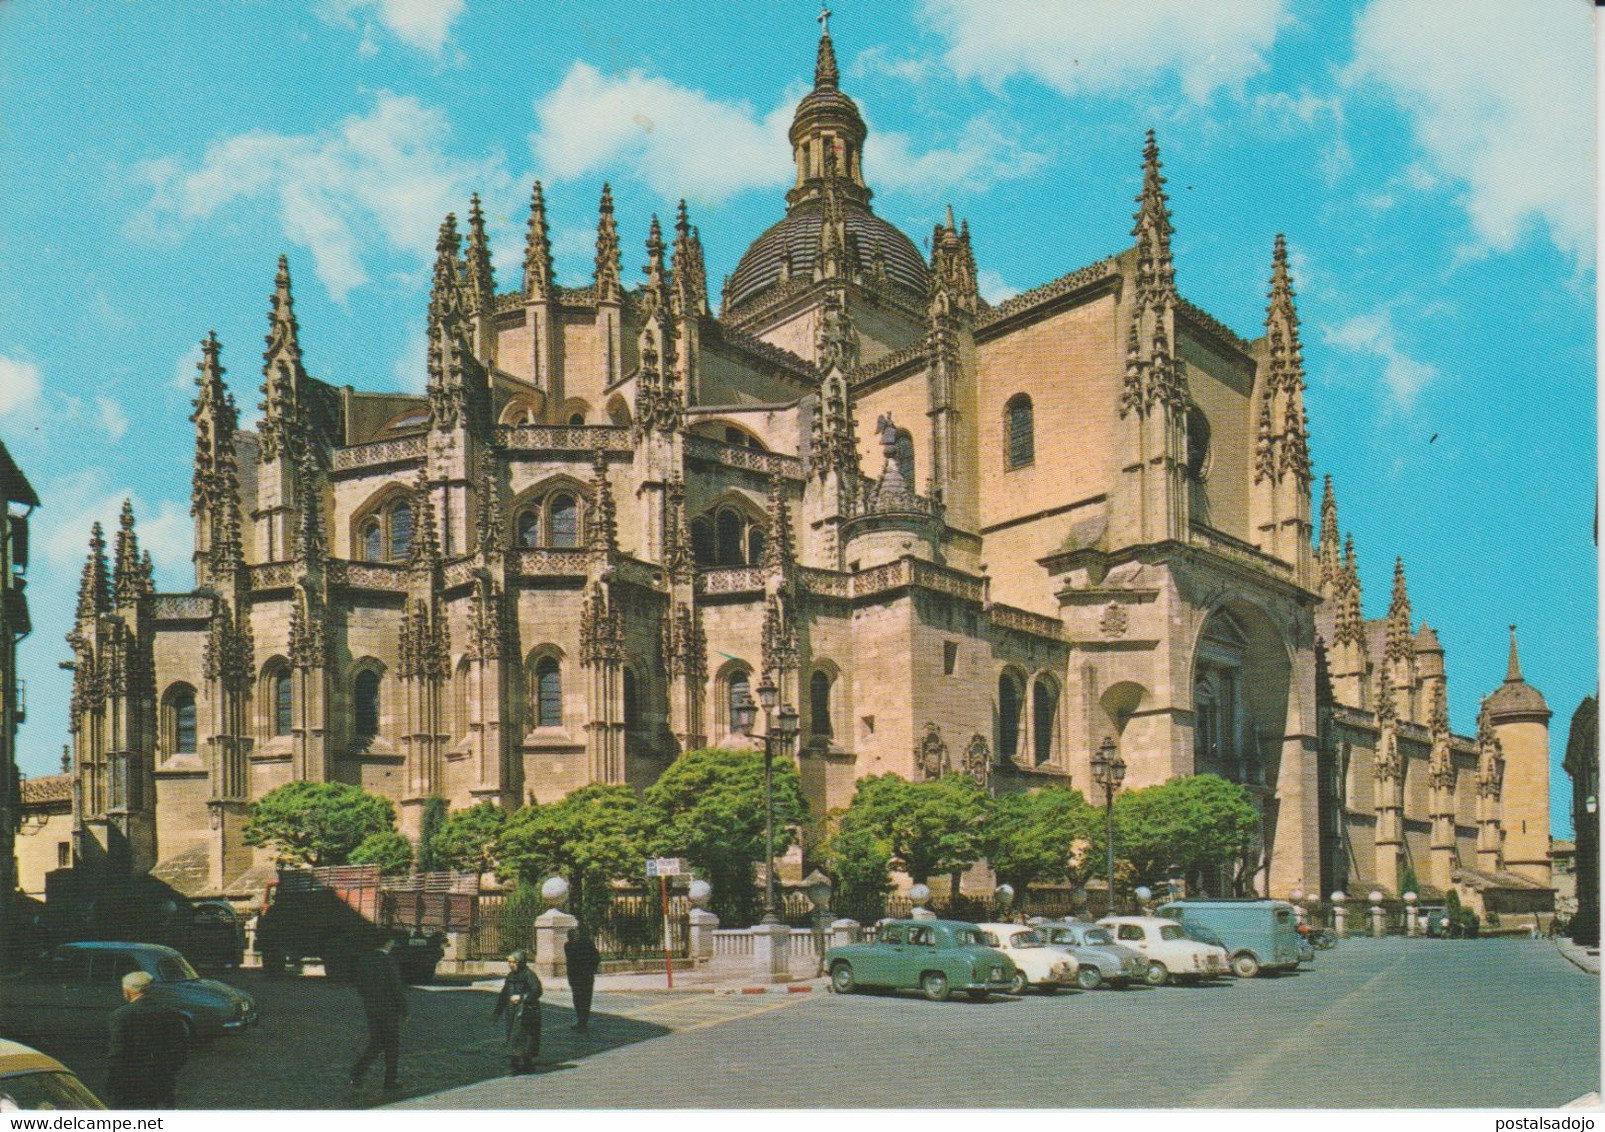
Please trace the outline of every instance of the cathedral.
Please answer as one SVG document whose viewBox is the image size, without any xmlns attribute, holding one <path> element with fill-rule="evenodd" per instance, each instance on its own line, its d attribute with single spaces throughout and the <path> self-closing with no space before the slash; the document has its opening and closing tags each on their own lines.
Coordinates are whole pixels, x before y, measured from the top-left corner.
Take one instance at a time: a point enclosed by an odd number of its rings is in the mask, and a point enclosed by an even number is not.
<svg viewBox="0 0 1605 1132">
<path fill-rule="evenodd" d="M 128 509 L 112 544 L 94 528 L 73 631 L 74 859 L 159 876 L 193 893 L 245 894 L 271 862 L 240 839 L 253 800 L 292 780 L 348 782 L 395 801 L 404 831 L 416 836 L 424 802 L 543 804 L 591 782 L 649 785 L 683 750 L 751 742 L 732 733 L 732 709 L 768 680 L 801 716 L 796 762 L 815 813 L 848 804 L 860 776 L 968 774 L 997 793 L 1068 784 L 1095 798 L 1089 760 L 1112 738 L 1134 788 L 1206 772 L 1243 784 L 1264 817 L 1253 887 L 1272 894 L 1459 889 L 1492 910 L 1548 895 L 1548 715 L 1543 696 L 1521 678 L 1513 633 L 1508 678 L 1485 702 L 1475 738 L 1449 730 L 1443 648 L 1412 612 L 1400 562 L 1386 619 L 1364 619 L 1353 540 L 1341 541 L 1330 478 L 1315 527 L 1299 324 L 1283 239 L 1269 252 L 1269 302 L 1262 334 L 1247 340 L 1180 295 L 1171 252 L 1171 217 L 1154 134 L 1143 149 L 1132 246 L 994 306 L 980 295 L 969 226 L 948 215 L 931 231 L 929 255 L 874 211 L 864 118 L 841 86 L 828 24 L 788 134 L 796 171 L 781 218 L 748 247 L 712 308 L 698 228 L 686 211 L 647 226 L 644 279 L 627 280 L 609 188 L 601 187 L 592 278 L 580 287 L 555 280 L 542 185 L 533 184 L 522 268 L 494 270 L 479 198 L 440 225 L 429 306 L 426 395 L 367 392 L 307 372 L 284 258 L 271 297 L 259 428 L 241 430 L 216 335 L 204 339 L 194 404 L 194 588 L 159 593 Z"/>
</svg>

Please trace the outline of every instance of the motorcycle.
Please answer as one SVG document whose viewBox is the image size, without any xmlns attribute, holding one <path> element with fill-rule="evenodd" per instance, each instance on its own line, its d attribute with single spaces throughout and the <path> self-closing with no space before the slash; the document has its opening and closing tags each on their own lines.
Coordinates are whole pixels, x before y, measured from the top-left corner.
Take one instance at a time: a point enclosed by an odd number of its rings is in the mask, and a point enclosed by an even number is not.
<svg viewBox="0 0 1605 1132">
<path fill-rule="evenodd" d="M 1298 928 L 1299 932 L 1314 950 L 1331 950 L 1337 945 L 1337 936 L 1327 928 L 1316 928 L 1306 924 L 1301 924 Z"/>
</svg>

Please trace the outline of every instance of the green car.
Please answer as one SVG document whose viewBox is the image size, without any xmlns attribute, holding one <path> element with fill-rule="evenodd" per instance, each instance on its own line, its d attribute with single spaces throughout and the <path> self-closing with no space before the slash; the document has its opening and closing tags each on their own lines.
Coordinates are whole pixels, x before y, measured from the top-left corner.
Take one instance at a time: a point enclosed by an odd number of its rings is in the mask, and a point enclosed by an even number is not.
<svg viewBox="0 0 1605 1132">
<path fill-rule="evenodd" d="M 1007 955 L 987 945 L 980 929 L 971 923 L 938 920 L 888 921 L 879 927 L 875 941 L 832 948 L 826 953 L 825 964 L 835 992 L 848 995 L 862 986 L 918 989 L 931 1001 L 945 1001 L 955 989 L 963 991 L 976 1001 L 985 1000 L 991 992 L 1007 992 L 1015 975 L 1014 965 Z"/>
</svg>

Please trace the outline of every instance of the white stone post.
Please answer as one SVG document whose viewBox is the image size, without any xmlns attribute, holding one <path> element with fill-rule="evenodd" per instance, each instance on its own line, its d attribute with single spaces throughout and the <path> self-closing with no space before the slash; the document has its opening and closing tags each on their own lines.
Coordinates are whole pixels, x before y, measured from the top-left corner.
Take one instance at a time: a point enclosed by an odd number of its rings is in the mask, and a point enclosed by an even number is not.
<svg viewBox="0 0 1605 1132">
<path fill-rule="evenodd" d="M 546 979 L 566 976 L 565 944 L 569 933 L 578 926 L 578 919 L 555 907 L 549 909 L 536 918 L 535 925 L 536 956 L 535 963 L 536 973 Z"/>
<path fill-rule="evenodd" d="M 790 981 L 790 948 L 791 928 L 785 924 L 759 924 L 750 929 L 753 939 L 754 976 L 762 983 L 783 983 Z"/>
<path fill-rule="evenodd" d="M 931 889 L 925 884 L 916 884 L 910 888 L 908 894 L 913 907 L 909 918 L 917 920 L 933 920 L 937 918 L 936 913 L 928 907 L 931 896 Z"/>
<path fill-rule="evenodd" d="M 1406 930 L 1407 936 L 1413 937 L 1417 935 L 1418 927 L 1415 905 L 1418 898 L 1417 894 L 1413 891 L 1404 893 L 1403 898 L 1406 906 L 1405 910 Z"/>
<path fill-rule="evenodd" d="M 855 920 L 848 918 L 834 920 L 830 926 L 830 947 L 841 947 L 858 942 L 861 938 L 861 925 Z"/>
<path fill-rule="evenodd" d="M 689 946 L 691 956 L 694 962 L 699 964 L 711 962 L 714 951 L 714 931 L 719 927 L 720 921 L 716 915 L 704 908 L 696 907 L 689 912 Z"/>
<path fill-rule="evenodd" d="M 1384 911 L 1380 903 L 1373 903 L 1370 908 L 1371 926 L 1371 933 L 1374 938 L 1381 938 L 1385 933 Z"/>
<path fill-rule="evenodd" d="M 1331 896 L 1333 907 L 1334 929 L 1337 938 L 1346 938 L 1348 933 L 1347 922 L 1347 911 L 1345 906 L 1346 896 L 1342 891 L 1336 891 Z"/>
</svg>

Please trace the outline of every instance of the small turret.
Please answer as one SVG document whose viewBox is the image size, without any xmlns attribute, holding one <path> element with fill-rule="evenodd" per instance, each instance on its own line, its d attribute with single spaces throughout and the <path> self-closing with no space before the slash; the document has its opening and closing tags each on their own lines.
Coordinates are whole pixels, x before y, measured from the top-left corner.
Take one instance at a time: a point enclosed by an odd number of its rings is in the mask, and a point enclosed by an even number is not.
<svg viewBox="0 0 1605 1132">
<path fill-rule="evenodd" d="M 605 451 L 599 448 L 593 458 L 592 491 L 593 499 L 591 512 L 587 520 L 587 542 L 589 549 L 602 555 L 607 562 L 615 561 L 620 552 L 616 507 L 611 488 Z"/>
<path fill-rule="evenodd" d="M 536 180 L 533 187 L 527 228 L 524 264 L 524 293 L 527 300 L 534 302 L 543 301 L 551 297 L 554 279 L 550 237 L 541 181 Z"/>
<path fill-rule="evenodd" d="M 1412 614 L 1407 589 L 1405 570 L 1401 556 L 1396 561 L 1392 594 L 1388 616 L 1385 659 L 1391 662 L 1407 662 L 1414 656 L 1414 639 Z"/>
<path fill-rule="evenodd" d="M 263 401 L 259 407 L 263 414 L 259 430 L 261 460 L 276 460 L 284 450 L 292 452 L 303 442 L 306 425 L 305 408 L 305 389 L 307 378 L 298 341 L 298 323 L 295 315 L 287 257 L 279 256 L 264 358 Z"/>
<path fill-rule="evenodd" d="M 1550 884 L 1549 833 L 1549 749 L 1548 722 L 1552 715 L 1541 692 L 1523 679 L 1516 639 L 1516 625 L 1511 625 L 1508 667 L 1504 683 L 1486 701 L 1487 716 L 1499 743 L 1506 767 L 1501 792 L 1502 851 L 1505 868 L 1546 885 Z"/>
<path fill-rule="evenodd" d="M 106 545 L 101 524 L 96 520 L 91 527 L 89 550 L 81 576 L 76 612 L 77 621 L 82 622 L 110 612 L 112 608 L 112 586 L 106 551 Z"/>
<path fill-rule="evenodd" d="M 489 243 L 479 195 L 471 195 L 466 262 L 467 307 L 474 324 L 474 353 L 489 365 L 494 363 L 496 336 L 494 325 L 495 299 L 495 283 Z"/>
<path fill-rule="evenodd" d="M 700 239 L 695 228 L 690 224 L 685 199 L 679 202 L 675 228 L 676 234 L 673 248 L 672 271 L 675 316 L 680 319 L 695 319 L 708 315 L 707 286 Z"/>
<path fill-rule="evenodd" d="M 124 499 L 120 515 L 113 571 L 113 592 L 116 605 L 120 607 L 132 606 L 142 597 L 154 592 L 152 579 L 145 571 L 139 548 L 134 513 L 130 499 Z"/>
<path fill-rule="evenodd" d="M 1329 600 L 1336 594 L 1342 567 L 1337 511 L 1332 479 L 1329 473 L 1324 478 L 1323 496 L 1320 511 L 1319 576 L 1320 592 L 1323 600 Z"/>
<path fill-rule="evenodd" d="M 594 283 L 597 303 L 622 303 L 622 261 L 615 220 L 610 185 L 604 182 L 600 203 L 596 247 Z"/>
</svg>

